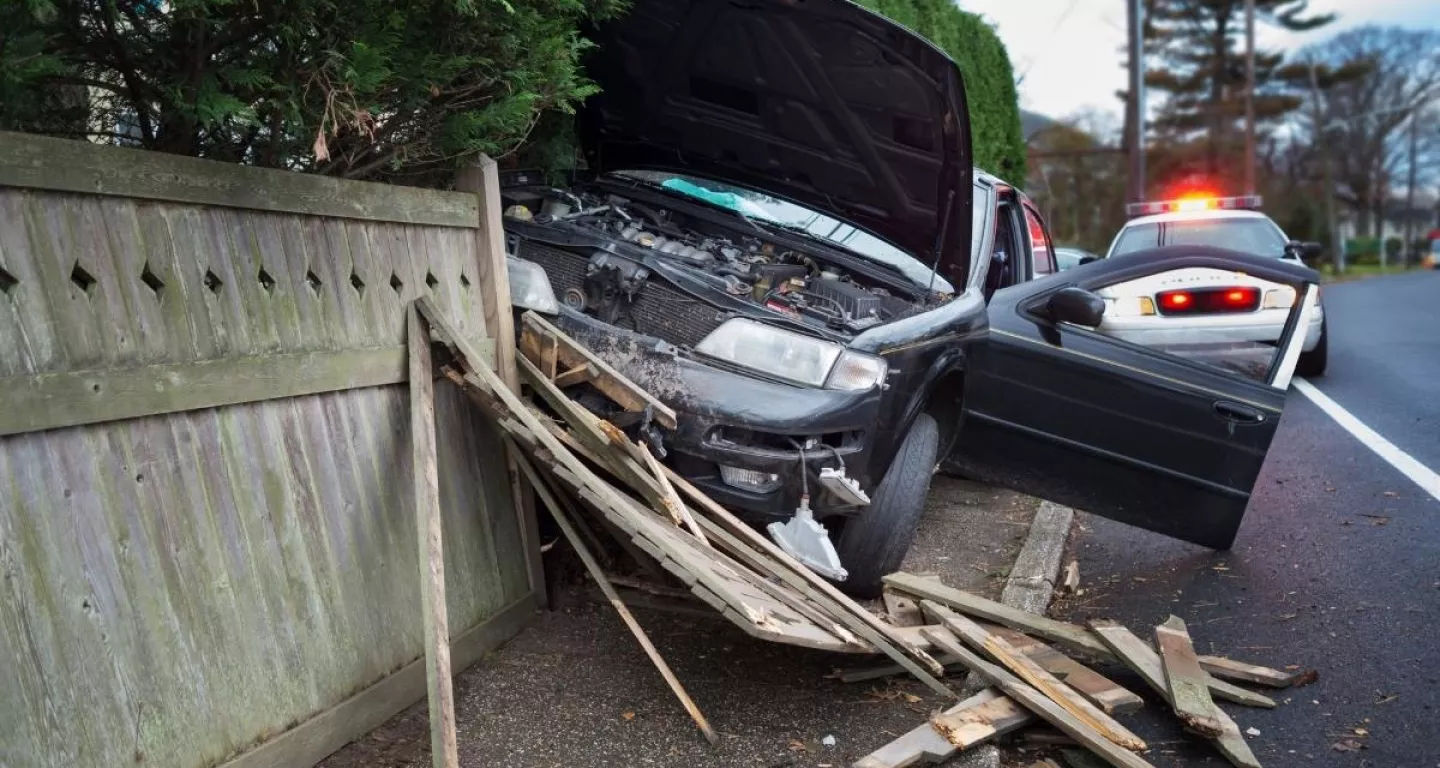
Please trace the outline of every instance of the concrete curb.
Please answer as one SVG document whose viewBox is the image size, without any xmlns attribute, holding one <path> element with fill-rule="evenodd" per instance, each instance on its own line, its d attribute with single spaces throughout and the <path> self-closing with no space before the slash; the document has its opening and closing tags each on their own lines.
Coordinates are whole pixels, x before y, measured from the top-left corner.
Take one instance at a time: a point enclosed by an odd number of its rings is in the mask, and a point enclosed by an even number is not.
<svg viewBox="0 0 1440 768">
<path fill-rule="evenodd" d="M 1066 541 L 1073 521 L 1074 513 L 1071 509 L 1047 501 L 1040 504 L 1026 541 L 1012 569 L 1000 599 L 1004 604 L 1034 613 L 1043 614 L 1049 606 L 1060 570 Z"/>
<path fill-rule="evenodd" d="M 1052 599 L 1074 514 L 1072 509 L 1045 501 L 1038 508 L 1025 543 L 1012 568 L 1001 598 L 1001 603 L 1033 613 L 1044 614 Z M 954 768 L 1000 768 L 999 748 L 989 743 L 959 754 L 950 765 Z M 961 698 L 968 697 L 987 686 L 972 675 L 962 687 Z"/>
</svg>

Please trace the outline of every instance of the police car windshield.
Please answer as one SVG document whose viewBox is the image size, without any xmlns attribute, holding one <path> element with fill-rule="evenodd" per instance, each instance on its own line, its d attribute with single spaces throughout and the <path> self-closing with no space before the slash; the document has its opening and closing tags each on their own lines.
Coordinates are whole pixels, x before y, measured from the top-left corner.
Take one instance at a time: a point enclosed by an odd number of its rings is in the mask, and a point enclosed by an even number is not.
<svg viewBox="0 0 1440 768">
<path fill-rule="evenodd" d="M 1280 258 L 1285 255 L 1286 240 L 1278 228 L 1267 219 L 1251 218 L 1231 218 L 1227 219 L 1202 219 L 1141 224 L 1125 228 L 1110 255 L 1116 256 L 1157 247 L 1179 245 L 1200 245 L 1224 248 L 1261 256 Z"/>
</svg>

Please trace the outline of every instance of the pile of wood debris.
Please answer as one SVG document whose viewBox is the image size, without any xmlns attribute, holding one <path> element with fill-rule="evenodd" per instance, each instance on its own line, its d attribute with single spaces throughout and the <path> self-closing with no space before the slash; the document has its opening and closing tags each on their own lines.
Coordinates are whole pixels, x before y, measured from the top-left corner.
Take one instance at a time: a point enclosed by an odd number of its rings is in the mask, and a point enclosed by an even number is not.
<svg viewBox="0 0 1440 768">
<path fill-rule="evenodd" d="M 857 768 L 896 768 L 936 761 L 1003 734 L 1045 722 L 1114 766 L 1145 766 L 1145 743 L 1112 717 L 1139 708 L 1141 699 L 1045 642 L 1090 659 L 1124 663 L 1160 693 L 1188 729 L 1209 738 L 1235 765 L 1258 766 L 1237 725 L 1213 703 L 1213 696 L 1249 706 L 1274 707 L 1275 701 L 1223 680 L 1235 680 L 1281 687 L 1294 683 L 1293 675 L 1196 653 L 1181 621 L 1175 618 L 1155 630 L 1158 650 L 1117 624 L 1097 622 L 1086 628 L 1046 619 L 903 572 L 886 577 L 888 616 L 881 616 L 860 605 L 658 461 L 648 447 L 571 399 L 577 388 L 604 395 L 643 429 L 651 423 L 674 430 L 675 413 L 538 315 L 526 313 L 521 319 L 518 367 L 522 383 L 538 400 L 528 400 L 506 383 L 426 299 L 417 303 L 430 328 L 431 340 L 449 352 L 436 360 L 441 372 L 463 390 L 503 430 L 518 469 L 553 516 L 562 533 L 704 735 L 714 743 L 714 731 L 626 607 L 602 565 L 601 530 L 658 577 L 673 575 L 691 594 L 754 637 L 828 651 L 884 655 L 889 662 L 839 673 L 846 682 L 904 673 L 951 700 L 961 697 L 944 679 L 948 667 L 973 673 L 990 685 L 856 763 Z"/>
</svg>

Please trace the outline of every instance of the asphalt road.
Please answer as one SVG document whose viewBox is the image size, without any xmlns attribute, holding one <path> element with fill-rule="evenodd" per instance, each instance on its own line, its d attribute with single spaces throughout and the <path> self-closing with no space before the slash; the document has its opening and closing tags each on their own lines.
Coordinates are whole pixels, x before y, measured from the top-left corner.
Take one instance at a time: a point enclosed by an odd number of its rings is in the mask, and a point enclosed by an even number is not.
<svg viewBox="0 0 1440 768">
<path fill-rule="evenodd" d="M 1293 391 L 1234 550 L 1217 553 L 1083 514 L 1071 550 L 1080 562 L 1084 594 L 1060 601 L 1052 612 L 1071 621 L 1100 616 L 1118 619 L 1145 635 L 1171 612 L 1186 619 L 1199 649 L 1280 667 L 1295 665 L 1320 671 L 1316 684 L 1280 692 L 1281 706 L 1269 711 L 1225 705 L 1242 728 L 1260 729 L 1250 743 L 1264 766 L 1440 766 L 1440 503 L 1368 449 L 1302 395 Z M 1440 272 L 1380 278 L 1324 288 L 1331 341 L 1330 373 L 1313 383 L 1370 427 L 1433 470 L 1440 471 Z M 1157 765 L 1225 764 L 1204 744 L 1185 736 L 1152 696 L 1144 712 L 1125 719 L 1156 748 L 1149 757 Z"/>
</svg>

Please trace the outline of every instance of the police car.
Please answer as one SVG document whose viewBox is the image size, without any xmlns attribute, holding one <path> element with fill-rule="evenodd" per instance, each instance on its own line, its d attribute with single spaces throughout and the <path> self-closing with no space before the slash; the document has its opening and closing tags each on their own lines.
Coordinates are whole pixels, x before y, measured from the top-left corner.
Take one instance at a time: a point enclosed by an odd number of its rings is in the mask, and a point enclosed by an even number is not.
<svg viewBox="0 0 1440 768">
<path fill-rule="evenodd" d="M 1171 349 L 1275 344 L 1282 336 L 1285 323 L 1297 296 L 1292 288 L 1234 272 L 1212 269 L 1185 269 L 1117 285 L 1100 292 L 1107 304 L 1100 332 L 1144 345 Z M 1262 200 L 1257 196 L 1219 198 L 1199 197 L 1127 205 L 1127 214 L 1134 217 L 1121 228 L 1105 256 L 1109 257 L 1171 245 L 1205 245 L 1298 262 L 1319 255 L 1320 245 L 1291 240 L 1275 222 L 1257 210 Z M 1323 307 L 1316 306 L 1296 369 L 1297 376 L 1320 376 L 1327 365 L 1327 338 Z"/>
</svg>

